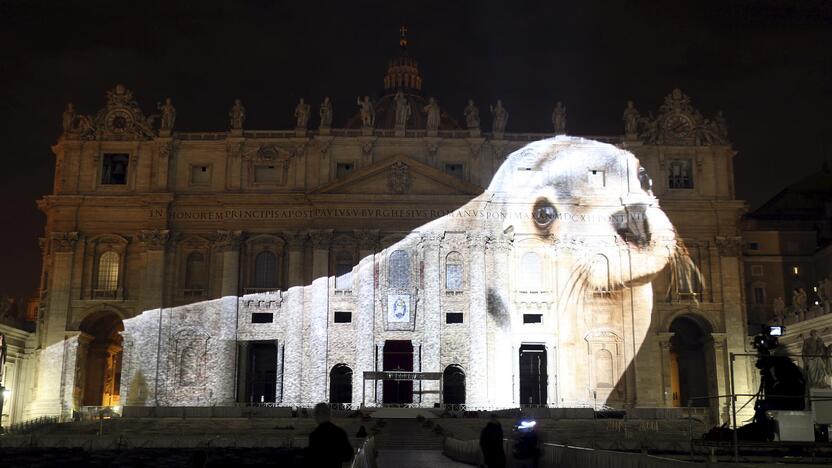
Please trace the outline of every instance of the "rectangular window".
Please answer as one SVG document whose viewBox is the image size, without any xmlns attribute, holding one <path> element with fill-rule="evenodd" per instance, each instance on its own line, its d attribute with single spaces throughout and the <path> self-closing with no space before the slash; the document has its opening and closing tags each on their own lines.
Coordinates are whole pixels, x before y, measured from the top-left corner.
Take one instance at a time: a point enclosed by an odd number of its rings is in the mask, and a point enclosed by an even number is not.
<svg viewBox="0 0 832 468">
<path fill-rule="evenodd" d="M 757 242 L 749 242 L 748 245 L 748 249 L 756 251 L 759 250 L 759 243 Z"/>
<path fill-rule="evenodd" d="M 765 304 L 765 293 L 764 288 L 760 287 L 754 287 L 754 303 L 760 305 Z"/>
<path fill-rule="evenodd" d="M 121 153 L 103 154 L 101 185 L 126 185 L 128 172 L 129 158 L 129 154 Z"/>
<path fill-rule="evenodd" d="M 687 159 L 677 159 L 670 161 L 669 169 L 669 188 L 674 189 L 690 189 L 694 188 L 692 167 L 691 160 Z"/>
<path fill-rule="evenodd" d="M 446 289 L 451 290 L 459 290 L 463 289 L 463 266 L 460 264 L 446 264 Z"/>
<path fill-rule="evenodd" d="M 752 265 L 751 268 L 751 275 L 754 276 L 763 276 L 763 266 L 761 265 Z"/>
<path fill-rule="evenodd" d="M 191 181 L 190 181 L 192 185 L 209 185 L 211 181 L 211 167 L 207 165 L 201 165 L 192 165 L 191 168 Z"/>
<path fill-rule="evenodd" d="M 336 178 L 341 178 L 351 173 L 354 169 L 354 163 L 350 162 L 340 162 L 336 164 Z"/>
<path fill-rule="evenodd" d="M 525 324 L 542 323 L 542 314 L 524 314 L 523 317 L 523 323 Z"/>
<path fill-rule="evenodd" d="M 254 183 L 278 183 L 278 171 L 275 165 L 256 165 L 254 168 Z"/>
<path fill-rule="evenodd" d="M 452 312 L 450 313 L 446 313 L 446 324 L 459 324 L 463 323 L 464 318 L 463 317 L 463 313 L 456 312 Z"/>
<path fill-rule="evenodd" d="M 461 163 L 445 163 L 444 166 L 445 172 L 450 175 L 460 178 L 464 178 L 464 165 Z"/>
<path fill-rule="evenodd" d="M 598 170 L 588 170 L 588 182 L 591 187 L 599 188 L 603 188 L 605 185 L 605 175 L 604 171 Z"/>
<path fill-rule="evenodd" d="M 334 322 L 337 323 L 351 323 L 352 314 L 351 312 L 343 311 L 335 311 L 334 314 Z"/>
<path fill-rule="evenodd" d="M 273 313 L 251 313 L 251 323 L 273 323 Z"/>
<path fill-rule="evenodd" d="M 348 290 L 352 289 L 352 274 L 353 266 L 351 262 L 340 262 L 336 264 L 336 271 L 335 288 L 341 290 Z"/>
</svg>

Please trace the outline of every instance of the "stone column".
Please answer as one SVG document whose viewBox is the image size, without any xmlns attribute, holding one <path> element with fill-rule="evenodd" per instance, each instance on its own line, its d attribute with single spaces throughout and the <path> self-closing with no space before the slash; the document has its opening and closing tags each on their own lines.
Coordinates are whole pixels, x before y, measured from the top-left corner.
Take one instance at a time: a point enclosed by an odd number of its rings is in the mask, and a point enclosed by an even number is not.
<svg viewBox="0 0 832 468">
<path fill-rule="evenodd" d="M 283 367 L 284 351 L 284 346 L 282 342 L 278 340 L 275 340 L 276 345 L 277 349 L 277 365 L 276 394 L 276 402 L 281 403 L 283 400 L 283 387 L 284 371 Z"/>
<path fill-rule="evenodd" d="M 360 402 L 364 397 L 365 403 L 376 403 L 377 390 L 370 383 L 363 381 L 363 372 L 376 370 L 374 338 L 375 296 L 375 262 L 374 253 L 378 244 L 378 231 L 366 231 L 356 230 L 354 234 L 357 239 L 360 257 L 358 265 L 354 270 L 354 274 L 357 274 L 357 296 L 356 309 L 354 314 L 355 326 L 355 341 L 356 367 L 353 371 L 353 402 Z"/>
<path fill-rule="evenodd" d="M 414 372 L 422 372 L 422 343 L 414 341 L 413 343 L 414 351 Z M 418 395 L 418 400 L 414 402 L 420 404 L 425 400 L 423 396 L 423 388 L 427 388 L 426 387 L 421 380 L 414 382 L 414 394 Z"/>
<path fill-rule="evenodd" d="M 672 332 L 657 332 L 657 338 L 661 359 L 661 365 L 662 387 L 663 402 L 665 406 L 672 406 L 672 397 L 671 366 L 672 362 L 670 354 L 671 342 L 671 338 L 676 334 Z M 683 406 L 687 404 L 684 402 Z"/>
<path fill-rule="evenodd" d="M 375 371 L 384 371 L 383 359 L 383 355 L 384 341 L 380 341 L 375 343 L 376 353 L 376 360 Z M 383 380 L 377 380 L 375 387 L 375 400 L 376 404 L 383 404 Z"/>
<path fill-rule="evenodd" d="M 289 289 L 286 294 L 287 298 L 284 309 L 287 316 L 286 321 L 287 327 L 284 354 L 284 395 L 285 403 L 289 405 L 298 405 L 307 399 L 302 397 L 303 357 L 304 338 L 303 334 L 304 312 L 304 290 L 302 286 L 303 278 L 303 250 L 307 236 L 307 232 L 283 232 L 288 246 Z"/>
<path fill-rule="evenodd" d="M 713 372 L 712 377 L 714 381 L 709 383 L 709 391 L 716 392 L 716 395 L 726 395 L 730 393 L 730 371 L 729 358 L 727 350 L 727 333 L 711 333 L 709 337 L 705 338 L 703 345 L 706 357 L 706 372 L 712 368 Z M 714 423 L 720 424 L 730 421 L 731 415 L 731 400 L 728 398 L 710 402 L 710 406 L 715 413 Z M 749 359 L 738 358 L 735 364 L 735 375 L 744 371 L 742 363 L 749 363 L 754 364 L 753 358 Z M 737 420 L 747 420 L 753 416 L 753 407 L 737 415 Z M 735 393 L 755 393 L 753 392 L 744 392 L 737 389 Z M 741 397 L 738 401 L 744 401 Z"/>
<path fill-rule="evenodd" d="M 488 376 L 486 352 L 487 348 L 486 338 L 487 328 L 485 261 L 485 244 L 487 237 L 483 231 L 472 231 L 467 234 L 468 245 L 469 305 L 469 347 L 468 374 L 466 378 L 466 404 L 472 406 L 483 405 L 487 403 L 488 396 L 487 392 Z"/>
<path fill-rule="evenodd" d="M 246 341 L 239 341 L 237 344 L 238 359 L 237 360 L 236 399 L 237 402 L 248 402 L 247 385 L 249 371 L 248 367 L 250 342 Z"/>
<path fill-rule="evenodd" d="M 493 287 L 493 296 L 487 298 L 487 306 L 491 312 L 494 342 L 491 347 L 493 351 L 493 362 L 489 362 L 488 368 L 492 370 L 489 374 L 489 388 L 494 390 L 488 396 L 489 403 L 505 407 L 513 406 L 513 382 L 505 377 L 512 374 L 513 369 L 512 362 L 518 358 L 512 353 L 511 332 L 510 300 L 508 295 L 509 289 L 509 266 L 508 257 L 511 250 L 512 239 L 505 236 L 499 236 L 489 240 L 487 245 L 488 251 L 492 258 L 493 266 L 493 276 L 489 282 Z"/>
<path fill-rule="evenodd" d="M 325 401 L 327 396 L 326 388 L 327 378 L 327 347 L 329 292 L 329 252 L 333 234 L 333 229 L 311 231 L 309 235 L 313 246 L 313 279 L 311 289 L 311 297 L 306 297 L 310 305 L 308 316 L 308 335 L 305 343 L 303 371 L 305 379 L 305 384 L 302 394 L 312 402 Z"/>
<path fill-rule="evenodd" d="M 726 346 L 727 353 L 723 353 L 723 357 L 718 357 L 716 361 L 721 361 L 725 369 L 729 368 L 728 361 L 728 353 L 744 353 L 747 338 L 746 323 L 746 315 L 742 297 L 743 291 L 742 264 L 740 260 L 741 250 L 741 237 L 716 237 L 716 242 L 720 258 L 720 271 L 721 275 L 723 316 L 725 320 Z M 751 383 L 752 379 L 751 373 L 757 373 L 752 360 L 739 358 L 734 364 L 734 373 L 735 393 L 754 393 L 757 389 L 752 387 Z"/>
<path fill-rule="evenodd" d="M 162 308 L 165 285 L 165 253 L 170 234 L 169 230 L 141 230 L 138 235 L 138 239 L 145 250 L 145 268 L 140 295 L 142 311 Z"/>
<path fill-rule="evenodd" d="M 441 328 L 443 324 L 441 317 L 441 307 L 440 296 L 441 292 L 440 247 L 445 232 L 423 232 L 421 239 L 421 248 L 424 264 L 424 293 L 422 297 L 423 330 L 422 357 L 422 368 L 424 372 L 441 372 L 440 347 Z M 426 393 L 421 400 L 430 406 L 434 403 L 438 403 L 440 397 L 439 393 L 440 383 L 434 380 L 429 380 L 422 383 L 422 390 Z"/>
<path fill-rule="evenodd" d="M 44 321 L 45 331 L 42 335 L 38 359 L 37 386 L 37 394 L 29 410 L 29 416 L 34 417 L 46 415 L 62 415 L 62 370 L 66 356 L 64 342 L 71 298 L 70 289 L 75 248 L 80 235 L 76 232 L 51 232 L 50 237 L 50 251 L 51 257 L 50 282 L 47 286 L 48 296 Z"/>
<path fill-rule="evenodd" d="M 239 263 L 240 259 L 240 248 L 242 236 L 242 231 L 217 231 L 215 235 L 215 245 L 222 255 L 221 297 L 226 297 L 233 296 L 235 299 L 241 292 L 239 287 L 240 267 Z"/>
</svg>

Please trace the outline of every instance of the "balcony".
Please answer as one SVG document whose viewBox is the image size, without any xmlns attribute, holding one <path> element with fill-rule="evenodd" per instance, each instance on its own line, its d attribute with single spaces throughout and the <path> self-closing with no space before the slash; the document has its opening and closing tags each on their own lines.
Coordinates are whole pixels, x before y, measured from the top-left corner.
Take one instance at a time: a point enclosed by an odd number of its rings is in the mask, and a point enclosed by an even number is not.
<svg viewBox="0 0 832 468">
<path fill-rule="evenodd" d="M 92 289 L 92 299 L 97 300 L 116 300 L 121 298 L 121 289 Z"/>
</svg>

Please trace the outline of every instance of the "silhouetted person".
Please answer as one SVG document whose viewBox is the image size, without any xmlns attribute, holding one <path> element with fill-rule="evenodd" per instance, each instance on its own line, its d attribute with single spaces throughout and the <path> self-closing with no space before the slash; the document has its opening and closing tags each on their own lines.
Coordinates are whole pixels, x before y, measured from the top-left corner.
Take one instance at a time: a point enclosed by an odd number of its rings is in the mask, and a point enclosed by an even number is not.
<svg viewBox="0 0 832 468">
<path fill-rule="evenodd" d="M 306 466 L 313 468 L 341 468 L 342 463 L 351 461 L 354 455 L 353 449 L 344 430 L 330 422 L 330 408 L 324 403 L 318 403 L 314 409 L 314 417 L 319 426 L 309 435 L 309 444 L 306 455 Z"/>
<path fill-rule="evenodd" d="M 489 421 L 483 429 L 480 436 L 480 447 L 483 454 L 484 464 L 489 468 L 504 468 L 506 465 L 506 459 L 503 447 L 503 430 L 495 414 L 491 414 Z"/>
<path fill-rule="evenodd" d="M 365 438 L 367 437 L 367 433 L 364 425 L 361 425 L 358 430 L 356 434 L 356 438 Z"/>
<path fill-rule="evenodd" d="M 192 454 L 191 460 L 193 468 L 202 468 L 206 466 L 207 462 L 207 456 L 206 452 L 202 450 L 198 450 Z"/>
<path fill-rule="evenodd" d="M 513 450 L 513 455 L 517 462 L 516 466 L 522 468 L 538 468 L 539 460 L 541 453 L 541 443 L 540 436 L 536 428 L 536 422 L 523 421 L 517 426 Z"/>
</svg>

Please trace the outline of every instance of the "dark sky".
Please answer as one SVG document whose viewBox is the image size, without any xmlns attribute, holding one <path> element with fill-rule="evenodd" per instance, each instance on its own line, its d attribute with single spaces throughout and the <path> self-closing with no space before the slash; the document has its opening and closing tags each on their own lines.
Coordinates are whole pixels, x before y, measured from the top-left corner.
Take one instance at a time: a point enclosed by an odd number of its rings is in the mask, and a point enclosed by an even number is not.
<svg viewBox="0 0 832 468">
<path fill-rule="evenodd" d="M 0 1 L 0 130 L 2 134 L 0 189 L 5 227 L 0 233 L 0 294 L 33 295 L 41 262 L 36 238 L 42 236 L 44 219 L 34 201 L 51 190 L 54 162 L 50 147 L 59 136 L 61 111 L 72 100 L 80 112 L 94 114 L 104 103 L 104 92 L 119 82 L 127 84 L 148 115 L 164 97 L 171 96 L 178 112 L 177 130 L 227 130 L 227 111 L 233 99 L 240 96 L 248 110 L 247 128 L 287 129 L 293 126 L 292 109 L 301 95 L 316 106 L 325 94 L 334 98 L 336 127 L 355 112 L 355 95 L 379 93 L 387 59 L 396 51 L 398 27 L 408 24 L 411 52 L 419 61 L 426 92 L 459 117 L 468 97 L 475 98 L 481 109 L 501 97 L 511 114 L 508 131 L 549 131 L 552 103 L 561 99 L 568 106 L 568 132 L 587 135 L 621 134 L 621 113 L 628 98 L 644 113 L 657 108 L 671 88 L 681 87 L 706 116 L 724 109 L 737 156 L 735 161 L 737 196 L 756 206 L 793 182 L 819 169 L 832 152 L 829 140 L 832 104 L 832 2 L 819 0 L 745 1 L 541 1 L 537 2 L 435 1 L 248 1 L 134 2 Z"/>
</svg>

